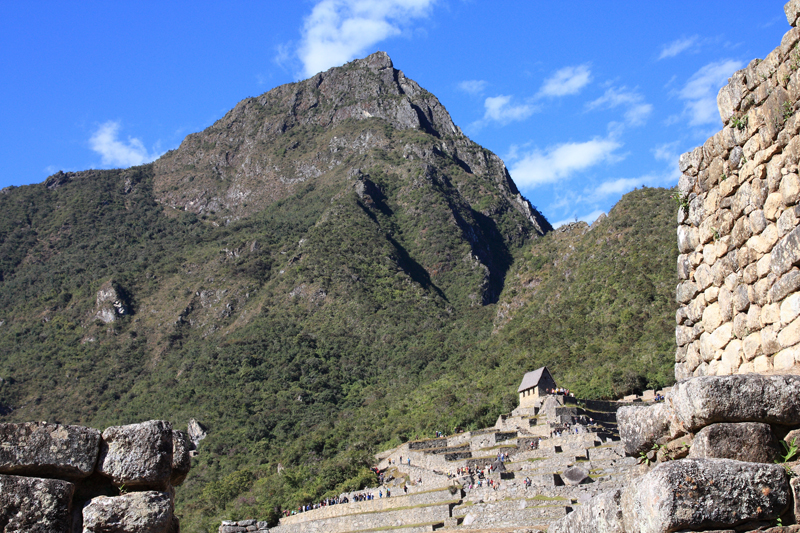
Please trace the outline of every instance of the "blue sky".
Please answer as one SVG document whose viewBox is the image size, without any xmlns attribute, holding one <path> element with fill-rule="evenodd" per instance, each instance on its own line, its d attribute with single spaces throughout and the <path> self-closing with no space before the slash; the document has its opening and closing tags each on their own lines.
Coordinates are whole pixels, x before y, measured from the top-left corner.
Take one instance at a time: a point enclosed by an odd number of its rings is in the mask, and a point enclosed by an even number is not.
<svg viewBox="0 0 800 533">
<path fill-rule="evenodd" d="M 179 145 L 183 138 L 212 124 L 239 101 L 381 49 L 388 52 L 396 67 L 437 96 L 469 137 L 501 156 L 524 195 L 555 225 L 577 219 L 591 221 L 635 187 L 677 184 L 677 156 L 701 143 L 722 126 L 714 98 L 732 72 L 775 49 L 788 28 L 781 1 L 575 1 L 571 2 L 447 0 L 328 0 L 248 2 L 46 2 L 5 2 L 0 27 L 0 187 L 41 182 L 53 172 L 122 167 L 144 163 Z"/>
</svg>

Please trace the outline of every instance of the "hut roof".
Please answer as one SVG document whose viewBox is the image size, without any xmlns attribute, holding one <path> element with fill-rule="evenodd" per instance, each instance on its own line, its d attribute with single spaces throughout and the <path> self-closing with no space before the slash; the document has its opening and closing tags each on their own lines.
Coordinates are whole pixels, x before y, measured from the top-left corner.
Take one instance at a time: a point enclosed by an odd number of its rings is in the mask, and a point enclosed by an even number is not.
<svg viewBox="0 0 800 533">
<path fill-rule="evenodd" d="M 544 373 L 546 372 L 548 376 L 552 377 L 546 367 L 542 367 L 540 368 L 525 374 L 519 387 L 517 392 L 521 392 L 533 388 L 537 386 Z"/>
</svg>

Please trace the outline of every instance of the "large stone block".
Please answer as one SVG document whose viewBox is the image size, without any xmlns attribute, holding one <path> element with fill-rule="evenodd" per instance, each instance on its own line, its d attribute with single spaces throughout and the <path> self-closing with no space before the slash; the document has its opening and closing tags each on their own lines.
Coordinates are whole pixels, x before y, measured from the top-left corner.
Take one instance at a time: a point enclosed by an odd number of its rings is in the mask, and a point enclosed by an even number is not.
<svg viewBox="0 0 800 533">
<path fill-rule="evenodd" d="M 690 431 L 695 431 L 713 423 L 722 422 L 762 422 L 771 424 L 790 425 L 800 424 L 800 376 L 786 375 L 765 375 L 749 374 L 729 376 L 704 376 L 677 383 L 672 389 L 670 400 L 677 419 Z"/>
<path fill-rule="evenodd" d="M 690 281 L 684 281 L 678 285 L 676 292 L 676 302 L 685 304 L 689 303 L 699 291 L 698 286 L 694 282 Z"/>
<path fill-rule="evenodd" d="M 800 16 L 800 0 L 791 0 L 784 5 L 784 10 L 788 21 L 791 26 L 796 26 L 798 19 Z"/>
<path fill-rule="evenodd" d="M 626 454 L 636 456 L 651 449 L 656 442 L 663 437 L 676 437 L 682 434 L 669 404 L 665 402 L 646 406 L 629 406 L 621 407 L 617 412 L 617 420 L 620 437 L 625 447 Z"/>
<path fill-rule="evenodd" d="M 29 423 L 0 423 L 0 473 L 30 476 L 58 477 L 69 480 L 78 480 L 89 476 L 94 470 L 99 455 L 100 432 L 95 429 L 77 426 L 70 426 L 48 423 L 27 422 Z"/>
<path fill-rule="evenodd" d="M 800 293 L 795 293 L 783 301 L 780 306 L 780 322 L 785 325 L 791 322 L 800 315 Z"/>
<path fill-rule="evenodd" d="M 626 533 L 667 533 L 680 530 L 727 529 L 752 521 L 773 520 L 782 515 L 792 501 L 787 473 L 781 465 L 740 462 L 726 459 L 685 459 L 660 464 L 632 485 L 624 490 L 621 504 Z"/>
<path fill-rule="evenodd" d="M 190 451 L 193 445 L 188 435 L 180 431 L 173 431 L 172 438 L 173 446 L 172 463 L 171 467 L 172 471 L 170 482 L 171 486 L 177 486 L 183 483 L 190 470 L 191 464 L 191 460 Z"/>
<path fill-rule="evenodd" d="M 564 483 L 571 486 L 578 485 L 589 479 L 589 472 L 583 468 L 579 466 L 574 466 L 565 470 L 561 475 L 561 477 Z"/>
<path fill-rule="evenodd" d="M 131 488 L 144 488 L 163 489 L 168 485 L 171 476 L 173 456 L 172 427 L 170 423 L 165 421 L 149 421 L 143 423 L 110 427 L 103 432 L 100 455 L 97 471 L 101 474 L 112 479 L 112 482 L 118 486 L 124 485 Z"/>
<path fill-rule="evenodd" d="M 597 495 L 588 502 L 569 514 L 550 525 L 548 533 L 625 533 L 621 505 L 622 490 L 618 489 Z"/>
<path fill-rule="evenodd" d="M 769 295 L 770 301 L 774 302 L 778 302 L 784 299 L 788 295 L 800 290 L 800 270 L 794 270 L 785 274 L 777 280 L 770 290 Z"/>
<path fill-rule="evenodd" d="M 771 269 L 776 275 L 780 275 L 790 270 L 793 265 L 800 261 L 800 226 L 781 239 L 774 247 L 771 252 Z"/>
<path fill-rule="evenodd" d="M 730 459 L 747 462 L 764 463 L 773 463 L 778 456 L 779 450 L 777 442 L 768 424 L 752 422 L 744 423 L 719 423 L 706 426 L 695 435 L 688 457 L 693 458 L 707 458 Z"/>
<path fill-rule="evenodd" d="M 148 491 L 144 492 L 135 492 L 113 497 L 101 496 L 93 499 L 83 507 L 83 533 L 171 533 L 173 529 L 173 505 L 170 494 L 161 492 Z"/>
<path fill-rule="evenodd" d="M 782 329 L 778 335 L 778 340 L 780 344 L 781 348 L 787 348 L 796 345 L 800 342 L 800 318 L 797 318 Z"/>
<path fill-rule="evenodd" d="M 678 245 L 681 253 L 685 253 L 692 252 L 699 244 L 697 232 L 694 228 L 682 224 L 678 229 Z"/>
<path fill-rule="evenodd" d="M 72 483 L 62 480 L 4 475 L 0 475 L 0 528 L 6 533 L 71 533 L 72 515 L 71 502 L 75 487 Z"/>
</svg>

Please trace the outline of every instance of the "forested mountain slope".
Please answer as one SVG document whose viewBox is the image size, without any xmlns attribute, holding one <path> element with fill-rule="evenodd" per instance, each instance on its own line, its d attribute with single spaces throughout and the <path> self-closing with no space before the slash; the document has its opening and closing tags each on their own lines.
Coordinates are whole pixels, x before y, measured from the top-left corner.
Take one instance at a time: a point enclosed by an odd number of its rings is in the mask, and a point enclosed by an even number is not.
<svg viewBox="0 0 800 533">
<path fill-rule="evenodd" d="M 648 189 L 630 193 L 602 222 L 555 231 L 519 193 L 500 159 L 464 136 L 435 97 L 394 69 L 387 55 L 380 53 L 244 101 L 206 131 L 188 136 L 181 147 L 149 165 L 129 169 L 59 173 L 39 185 L 2 189 L 0 202 L 0 421 L 47 420 L 100 427 L 155 418 L 171 419 L 179 428 L 195 417 L 209 428 L 189 479 L 176 495 L 186 531 L 212 531 L 218 518 L 235 510 L 265 517 L 276 509 L 374 481 L 366 468 L 375 449 L 433 431 L 489 424 L 515 402 L 516 381 L 526 371 L 546 363 L 563 384 L 589 396 L 610 396 L 670 381 L 675 260 L 674 211 L 668 190 Z"/>
</svg>

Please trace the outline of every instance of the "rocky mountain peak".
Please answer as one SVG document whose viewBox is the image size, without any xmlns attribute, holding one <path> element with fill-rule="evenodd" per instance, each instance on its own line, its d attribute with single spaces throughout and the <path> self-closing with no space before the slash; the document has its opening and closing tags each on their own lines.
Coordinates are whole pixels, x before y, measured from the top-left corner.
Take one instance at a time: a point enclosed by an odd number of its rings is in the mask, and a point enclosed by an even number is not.
<svg viewBox="0 0 800 533">
<path fill-rule="evenodd" d="M 177 150 L 171 151 L 154 163 L 155 178 L 154 189 L 158 201 L 174 208 L 214 218 L 224 223 L 243 218 L 308 186 L 350 180 L 347 169 L 379 167 L 407 177 L 432 174 L 432 169 L 449 167 L 447 181 L 460 180 L 450 175 L 457 167 L 472 184 L 456 186 L 461 193 L 475 191 L 465 200 L 487 216 L 511 208 L 524 218 L 519 228 L 519 234 L 545 233 L 551 229 L 549 223 L 519 193 L 500 158 L 469 140 L 453 122 L 448 112 L 436 97 L 395 67 L 387 53 L 379 52 L 317 74 L 306 80 L 277 87 L 258 97 L 243 100 L 221 119 L 205 130 L 188 136 Z M 402 133 L 411 131 L 420 132 L 415 136 Z M 502 200 L 499 205 L 491 197 Z"/>
</svg>

